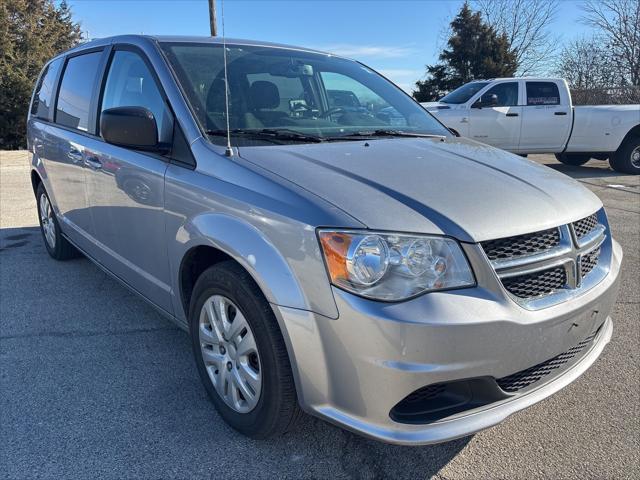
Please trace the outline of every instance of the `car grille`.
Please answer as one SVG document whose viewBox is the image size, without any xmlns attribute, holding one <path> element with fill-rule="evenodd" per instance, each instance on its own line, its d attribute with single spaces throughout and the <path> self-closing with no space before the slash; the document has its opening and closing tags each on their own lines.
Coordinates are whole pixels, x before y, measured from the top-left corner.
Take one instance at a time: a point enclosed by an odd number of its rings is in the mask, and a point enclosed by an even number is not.
<svg viewBox="0 0 640 480">
<path fill-rule="evenodd" d="M 582 287 L 583 278 L 591 285 L 599 279 L 598 275 L 590 275 L 602 259 L 602 245 L 607 245 L 608 259 L 610 255 L 610 240 L 605 226 L 599 220 L 598 212 L 575 222 L 546 230 L 532 233 L 482 242 L 481 247 L 492 265 L 507 292 L 520 304 L 531 309 L 541 308 L 564 300 L 577 289 Z M 606 269 L 599 269 L 601 277 L 606 274 Z"/>
<path fill-rule="evenodd" d="M 445 391 L 446 386 L 442 383 L 438 384 L 434 384 L 423 387 L 415 391 L 406 397 L 405 401 L 409 403 L 419 403 L 430 400 L 436 397 Z"/>
<path fill-rule="evenodd" d="M 517 392 L 526 388 L 541 380 L 548 375 L 563 367 L 592 343 L 598 332 L 598 329 L 585 339 L 570 349 L 551 359 L 529 368 L 496 380 L 501 389 L 507 392 L 512 393 Z"/>
<path fill-rule="evenodd" d="M 549 250 L 557 246 L 560 241 L 560 236 L 558 228 L 554 228 L 538 232 L 484 242 L 481 244 L 485 252 L 490 260 L 505 259 L 525 256 Z"/>
<path fill-rule="evenodd" d="M 565 286 L 567 282 L 566 272 L 562 266 L 515 277 L 504 278 L 502 282 L 505 288 L 514 295 L 520 298 L 531 298 L 550 294 Z"/>
<path fill-rule="evenodd" d="M 586 254 L 582 255 L 581 260 L 581 273 L 583 279 L 585 277 L 594 269 L 598 262 L 600 254 L 600 248 Z"/>
<path fill-rule="evenodd" d="M 573 227 L 577 238 L 579 239 L 583 237 L 594 230 L 598 224 L 597 214 L 593 214 L 585 218 L 573 223 Z"/>
</svg>

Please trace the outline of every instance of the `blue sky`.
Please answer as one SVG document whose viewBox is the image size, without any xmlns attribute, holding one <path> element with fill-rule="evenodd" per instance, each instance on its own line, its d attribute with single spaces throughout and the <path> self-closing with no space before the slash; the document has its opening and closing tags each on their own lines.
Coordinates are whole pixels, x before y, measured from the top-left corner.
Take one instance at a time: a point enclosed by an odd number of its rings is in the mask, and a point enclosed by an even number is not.
<svg viewBox="0 0 640 480">
<path fill-rule="evenodd" d="M 437 1 L 433 0 L 340 0 L 224 0 L 226 37 L 254 39 L 316 48 L 356 58 L 384 74 L 410 92 L 414 82 L 424 75 L 425 65 L 436 61 L 448 23 L 459 10 L 464 0 Z M 207 0 L 68 0 L 76 20 L 81 22 L 83 31 L 93 38 L 127 33 L 194 35 L 209 35 Z M 553 29 L 562 42 L 588 33 L 588 28 L 580 22 L 580 0 L 563 0 Z M 217 4 L 219 30 L 221 9 L 219 0 Z"/>
</svg>

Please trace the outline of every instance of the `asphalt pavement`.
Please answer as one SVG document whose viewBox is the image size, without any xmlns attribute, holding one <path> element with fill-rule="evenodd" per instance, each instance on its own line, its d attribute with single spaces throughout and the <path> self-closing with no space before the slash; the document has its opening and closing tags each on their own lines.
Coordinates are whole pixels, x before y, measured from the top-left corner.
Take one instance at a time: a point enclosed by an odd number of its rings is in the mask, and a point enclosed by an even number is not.
<svg viewBox="0 0 640 480">
<path fill-rule="evenodd" d="M 365 439 L 305 415 L 294 431 L 276 440 L 254 442 L 229 429 L 216 413 L 197 376 L 187 336 L 84 258 L 56 263 L 46 253 L 37 224 L 35 203 L 29 182 L 28 152 L 0 152 L 0 478 L 146 478 L 425 478 L 448 479 L 507 478 L 640 478 L 640 177 L 619 176 L 597 160 L 579 168 L 560 165 L 550 156 L 530 157 L 581 181 L 601 198 L 607 208 L 614 235 L 625 252 L 621 292 L 613 314 L 614 337 L 598 361 L 580 379 L 552 397 L 477 435 L 441 445 L 420 447 L 398 447 Z"/>
</svg>

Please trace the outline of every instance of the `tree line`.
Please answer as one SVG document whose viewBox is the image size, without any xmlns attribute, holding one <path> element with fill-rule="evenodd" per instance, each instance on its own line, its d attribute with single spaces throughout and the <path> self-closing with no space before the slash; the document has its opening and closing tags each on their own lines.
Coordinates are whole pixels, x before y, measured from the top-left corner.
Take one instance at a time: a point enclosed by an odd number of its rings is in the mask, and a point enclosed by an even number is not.
<svg viewBox="0 0 640 480">
<path fill-rule="evenodd" d="M 560 40 L 550 28 L 559 11 L 559 0 L 476 0 L 472 3 L 466 2 L 451 23 L 447 41 L 435 64 L 427 65 L 425 79 L 417 82 L 413 96 L 420 102 L 437 100 L 445 94 L 474 79 L 535 75 L 553 75 L 567 79 L 576 104 L 599 103 L 640 103 L 640 0 L 588 0 L 583 3 L 581 23 L 592 27 L 593 34 L 572 41 L 559 49 Z"/>
<path fill-rule="evenodd" d="M 1 0 L 0 5 L 0 149 L 9 149 L 24 148 L 26 144 L 26 117 L 34 84 L 42 68 L 47 61 L 58 53 L 75 45 L 82 40 L 80 25 L 73 20 L 69 6 L 64 0 L 57 6 L 50 0 Z"/>
</svg>

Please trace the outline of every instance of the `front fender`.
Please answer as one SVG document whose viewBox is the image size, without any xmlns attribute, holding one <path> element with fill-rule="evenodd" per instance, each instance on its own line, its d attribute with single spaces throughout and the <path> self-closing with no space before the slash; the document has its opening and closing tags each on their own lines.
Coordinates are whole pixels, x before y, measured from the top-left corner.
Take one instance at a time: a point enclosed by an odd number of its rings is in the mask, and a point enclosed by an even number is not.
<svg viewBox="0 0 640 480">
<path fill-rule="evenodd" d="M 315 231 L 310 228 L 300 228 L 284 222 L 277 226 L 271 225 L 278 233 L 279 250 L 263 231 L 243 220 L 224 213 L 203 213 L 191 219 L 177 230 L 175 241 L 178 248 L 177 254 L 182 260 L 192 248 L 203 246 L 211 246 L 227 254 L 243 266 L 255 280 L 269 302 L 276 305 L 311 311 L 335 318 L 337 314 L 337 307 L 331 293 L 315 236 Z M 175 269 L 176 273 L 174 280 L 175 291 L 179 293 L 179 269 Z M 316 286 L 308 285 L 310 281 L 321 283 Z M 285 256 L 283 252 L 294 252 L 293 256 Z M 176 308 L 176 312 L 182 312 L 182 308 Z M 326 284 L 326 288 L 320 288 L 322 283 Z"/>
</svg>

